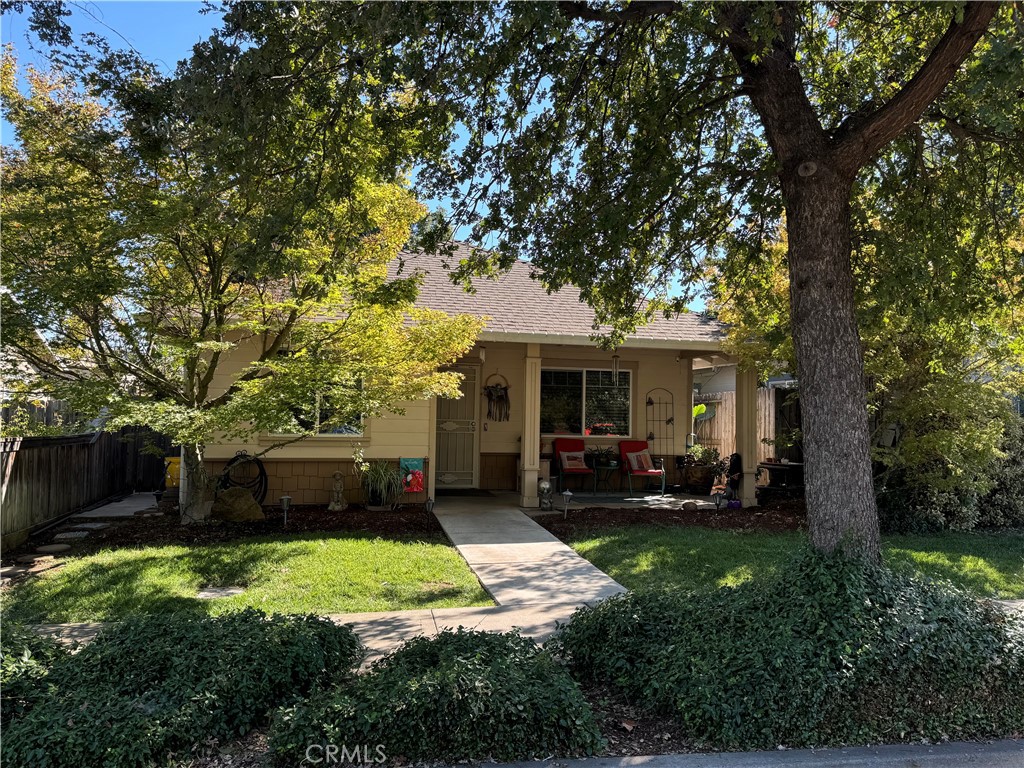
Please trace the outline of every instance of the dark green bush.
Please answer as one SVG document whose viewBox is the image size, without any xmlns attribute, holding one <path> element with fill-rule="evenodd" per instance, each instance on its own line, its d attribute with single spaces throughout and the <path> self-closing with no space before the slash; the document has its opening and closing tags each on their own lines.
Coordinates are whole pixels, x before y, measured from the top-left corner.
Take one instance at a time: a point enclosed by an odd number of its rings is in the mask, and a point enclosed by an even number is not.
<svg viewBox="0 0 1024 768">
<path fill-rule="evenodd" d="M 678 592 L 621 595 L 577 613 L 556 639 L 554 646 L 580 680 L 609 683 L 644 707 L 675 715 L 693 738 L 712 746 L 745 749 L 911 739 L 982 738 L 1019 733 L 1024 726 L 1024 621 L 950 589 L 845 558 L 807 554 L 775 579 L 703 595 Z"/>
<path fill-rule="evenodd" d="M 172 753 L 182 755 L 202 744 L 241 735 L 268 718 L 271 710 L 349 675 L 362 658 L 362 649 L 352 630 L 313 616 L 269 616 L 249 610 L 214 618 L 168 614 L 131 618 L 107 629 L 75 655 L 55 661 L 44 679 L 49 691 L 4 729 L 2 751 L 4 764 L 42 767 L 72 765 L 139 766 L 166 762 Z"/>
<path fill-rule="evenodd" d="M 562 755 L 592 755 L 603 743 L 592 714 L 574 680 L 534 642 L 515 633 L 497 634 L 461 630 L 442 633 L 435 638 L 415 638 L 375 665 L 370 672 L 324 701 L 281 711 L 270 734 L 271 751 L 280 765 L 299 765 L 310 745 L 345 747 L 349 749 L 369 744 L 372 758 L 377 744 L 389 758 L 400 755 L 413 760 L 446 760 L 479 759 L 513 760 Z"/>
<path fill-rule="evenodd" d="M 1001 526 L 1024 527 L 1024 417 L 1014 416 L 1008 421 L 1002 448 L 1005 457 L 996 462 L 991 474 L 993 486 L 991 490 L 979 503 L 979 525 L 992 527 Z"/>
<path fill-rule="evenodd" d="M 28 710 L 37 699 L 45 695 L 46 687 L 45 679 L 51 666 L 68 654 L 68 649 L 53 640 L 18 625 L 7 625 L 3 627 L 2 641 L 0 645 L 0 724 L 6 727 L 10 720 Z"/>
<path fill-rule="evenodd" d="M 890 479 L 887 487 L 878 490 L 877 496 L 880 525 L 884 531 L 896 533 L 926 533 L 944 530 L 972 530 L 979 524 L 980 508 L 978 493 L 970 489 L 958 489 L 942 490 L 910 483 L 896 474 Z"/>
</svg>

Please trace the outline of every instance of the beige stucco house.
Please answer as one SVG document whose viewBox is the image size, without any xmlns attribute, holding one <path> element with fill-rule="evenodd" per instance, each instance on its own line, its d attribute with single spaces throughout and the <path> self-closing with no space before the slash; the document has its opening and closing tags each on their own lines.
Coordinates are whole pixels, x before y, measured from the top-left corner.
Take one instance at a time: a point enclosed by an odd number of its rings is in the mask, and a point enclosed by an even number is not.
<svg viewBox="0 0 1024 768">
<path fill-rule="evenodd" d="M 353 450 L 360 446 L 366 459 L 424 458 L 425 492 L 406 496 L 408 502 L 424 501 L 447 488 L 516 491 L 524 508 L 537 506 L 537 481 L 547 473 L 552 440 L 559 436 L 583 438 L 587 446 L 616 446 L 621 439 L 648 440 L 652 455 L 663 457 L 673 483 L 674 456 L 685 453 L 691 424 L 694 370 L 732 361 L 722 351 L 722 325 L 696 312 L 672 318 L 658 317 L 613 351 L 601 350 L 592 340 L 594 315 L 575 290 L 565 289 L 549 295 L 531 275 L 531 265 L 522 261 L 497 280 L 476 280 L 471 294 L 452 284 L 439 256 L 404 253 L 405 265 L 425 273 L 419 305 L 486 318 L 486 325 L 473 349 L 454 367 L 464 374 L 461 398 L 404 403 L 404 414 L 366 419 L 359 434 L 323 434 L 276 450 L 263 457 L 269 478 L 268 505 L 287 493 L 296 505 L 327 503 L 335 471 L 344 472 L 347 498 L 360 498 L 359 479 L 354 471 Z M 736 444 L 741 455 L 756 456 L 756 379 L 753 373 L 741 372 L 737 375 Z M 248 444 L 224 443 L 207 447 L 207 458 L 215 472 L 240 450 L 256 453 L 277 440 L 268 434 Z M 746 462 L 742 493 L 745 504 L 754 504 L 754 465 Z M 487 387 L 508 387 L 505 401 L 488 400 Z M 604 482 L 617 487 L 620 477 L 609 477 Z"/>
</svg>

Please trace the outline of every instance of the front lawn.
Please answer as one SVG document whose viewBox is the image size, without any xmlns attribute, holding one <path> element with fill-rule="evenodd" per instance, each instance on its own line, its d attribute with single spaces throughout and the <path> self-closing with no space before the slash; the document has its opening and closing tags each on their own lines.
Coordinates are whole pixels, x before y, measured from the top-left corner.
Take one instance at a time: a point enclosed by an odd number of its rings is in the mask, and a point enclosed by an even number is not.
<svg viewBox="0 0 1024 768">
<path fill-rule="evenodd" d="M 309 533 L 247 539 L 218 544 L 153 546 L 110 550 L 65 559 L 62 569 L 21 582 L 4 596 L 4 620 L 34 623 L 115 620 L 131 614 L 186 610 L 220 614 L 252 606 L 267 612 L 323 614 L 424 608 L 492 605 L 490 600 L 459 554 L 440 537 L 380 538 L 371 534 Z M 197 599 L 197 591 L 207 586 L 244 588 L 242 595 L 213 599 Z"/>
<path fill-rule="evenodd" d="M 568 542 L 577 552 L 630 589 L 675 585 L 691 589 L 711 589 L 722 586 L 732 586 L 776 573 L 806 539 L 806 534 L 727 531 L 695 527 L 638 526 L 602 527 L 573 532 Z M 943 533 L 945 534 L 886 536 L 883 541 L 885 562 L 894 569 L 950 581 L 980 596 L 1007 599 L 1024 599 L 1024 534 Z"/>
</svg>

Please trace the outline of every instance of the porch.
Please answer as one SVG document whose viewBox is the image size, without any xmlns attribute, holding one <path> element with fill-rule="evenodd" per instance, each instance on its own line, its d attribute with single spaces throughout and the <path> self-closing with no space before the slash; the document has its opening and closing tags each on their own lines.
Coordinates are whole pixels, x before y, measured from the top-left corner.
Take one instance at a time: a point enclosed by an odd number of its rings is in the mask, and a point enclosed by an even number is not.
<svg viewBox="0 0 1024 768">
<path fill-rule="evenodd" d="M 447 490 L 485 490 L 518 497 L 516 505 L 526 510 L 539 508 L 538 482 L 558 473 L 551 451 L 556 438 L 574 439 L 589 452 L 604 450 L 619 458 L 619 441 L 646 441 L 651 457 L 664 463 L 667 486 L 682 485 L 675 458 L 685 454 L 697 439 L 692 418 L 694 371 L 735 362 L 719 350 L 718 342 L 683 342 L 663 340 L 633 340 L 614 350 L 603 350 L 580 339 L 575 345 L 484 338 L 455 368 L 464 376 L 461 399 L 438 399 L 431 409 L 428 494 L 438 499 Z M 756 506 L 755 479 L 758 458 L 758 390 L 755 372 L 738 371 L 730 425 L 719 424 L 733 439 L 728 441 L 744 459 L 738 495 L 744 506 Z M 630 498 L 626 474 L 621 464 L 601 470 L 587 482 L 570 479 L 574 505 L 673 508 L 687 500 L 714 507 L 710 498 L 670 495 L 663 498 L 634 477 L 634 498 Z"/>
</svg>

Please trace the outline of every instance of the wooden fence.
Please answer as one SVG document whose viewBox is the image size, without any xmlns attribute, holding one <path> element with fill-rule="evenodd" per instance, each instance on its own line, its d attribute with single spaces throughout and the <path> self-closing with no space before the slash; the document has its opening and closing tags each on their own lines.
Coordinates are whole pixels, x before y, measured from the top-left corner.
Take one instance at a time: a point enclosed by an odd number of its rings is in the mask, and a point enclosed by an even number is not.
<svg viewBox="0 0 1024 768">
<path fill-rule="evenodd" d="M 721 392 L 694 396 L 694 404 L 704 403 L 709 411 L 714 408 L 714 415 L 697 423 L 696 428 L 696 443 L 717 448 L 722 457 L 727 457 L 736 451 L 735 433 L 736 392 Z M 777 455 L 776 449 L 773 445 L 762 442 L 766 439 L 774 440 L 776 436 L 776 389 L 759 388 L 757 392 L 757 405 L 756 409 L 758 453 L 755 464 Z M 785 397 L 783 392 L 779 397 Z M 747 463 L 746 456 L 743 464 Z"/>
<path fill-rule="evenodd" d="M 115 433 L 103 432 L 61 437 L 4 438 L 0 443 L 0 548 L 7 550 L 22 543 L 32 531 L 63 516 L 106 499 L 138 491 L 155 491 L 162 487 L 164 464 L 162 456 L 142 451 L 147 445 L 156 445 L 164 453 L 171 447 L 167 440 L 143 429 L 125 429 Z"/>
</svg>

